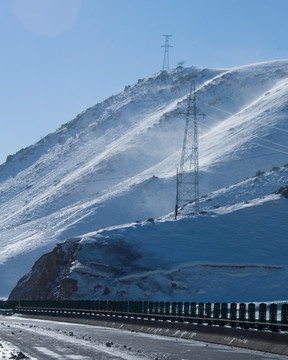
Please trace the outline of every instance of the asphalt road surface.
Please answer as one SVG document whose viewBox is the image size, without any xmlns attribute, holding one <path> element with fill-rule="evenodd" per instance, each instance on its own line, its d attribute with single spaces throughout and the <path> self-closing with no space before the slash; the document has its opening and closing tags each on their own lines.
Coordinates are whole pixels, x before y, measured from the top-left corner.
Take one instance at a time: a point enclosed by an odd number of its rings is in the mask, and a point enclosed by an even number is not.
<svg viewBox="0 0 288 360">
<path fill-rule="evenodd" d="M 9 317 L 2 316 L 0 320 L 0 341 L 6 341 L 16 346 L 31 359 L 44 360 L 50 359 L 65 360 L 117 360 L 121 359 L 130 360 L 283 360 L 288 358 L 286 357 L 228 347 L 215 345 L 192 341 L 145 334 L 124 330 L 105 328 L 88 325 L 23 318 L 15 316 Z"/>
</svg>

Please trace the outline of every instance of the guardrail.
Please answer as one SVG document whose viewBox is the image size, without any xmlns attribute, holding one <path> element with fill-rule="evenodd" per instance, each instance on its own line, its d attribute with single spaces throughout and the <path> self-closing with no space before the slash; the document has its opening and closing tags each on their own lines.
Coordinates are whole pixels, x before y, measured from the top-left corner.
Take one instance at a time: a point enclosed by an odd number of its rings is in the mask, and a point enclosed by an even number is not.
<svg viewBox="0 0 288 360">
<path fill-rule="evenodd" d="M 241 328 L 245 329 L 277 331 L 288 331 L 288 304 L 284 304 L 280 307 L 273 303 L 268 305 L 264 303 L 258 304 L 251 303 L 247 304 L 243 303 L 239 304 L 233 303 L 229 304 L 225 303 L 200 303 L 178 302 L 126 301 L 101 301 L 85 302 L 84 300 L 82 304 L 77 301 L 78 305 L 85 305 L 87 307 L 81 306 L 73 308 L 69 307 L 25 306 L 19 306 L 15 307 L 14 312 L 23 314 L 62 317 L 70 317 L 95 319 L 100 317 L 108 319 L 123 318 L 131 318 L 141 320 L 153 320 L 157 321 L 185 323 L 220 326 L 227 326 Z M 69 305 L 75 305 L 73 302 Z"/>
</svg>

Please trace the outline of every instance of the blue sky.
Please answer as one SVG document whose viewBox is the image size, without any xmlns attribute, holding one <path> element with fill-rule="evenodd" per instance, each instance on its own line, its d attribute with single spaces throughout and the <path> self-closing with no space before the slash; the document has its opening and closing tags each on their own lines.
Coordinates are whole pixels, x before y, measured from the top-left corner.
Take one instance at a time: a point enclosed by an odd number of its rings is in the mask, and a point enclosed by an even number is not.
<svg viewBox="0 0 288 360">
<path fill-rule="evenodd" d="M 221 68 L 228 68 L 258 62 L 281 59 L 288 59 L 288 0 L 0 0 L 0 34 L 1 56 L 0 79 L 0 163 L 5 162 L 6 156 L 34 143 L 47 134 L 54 131 L 64 123 L 73 119 L 77 114 L 110 96 L 119 92 L 127 85 L 157 72 L 162 69 L 164 34 L 172 34 L 170 54 L 170 67 L 175 67 L 179 61 L 185 61 L 186 66 Z"/>
</svg>

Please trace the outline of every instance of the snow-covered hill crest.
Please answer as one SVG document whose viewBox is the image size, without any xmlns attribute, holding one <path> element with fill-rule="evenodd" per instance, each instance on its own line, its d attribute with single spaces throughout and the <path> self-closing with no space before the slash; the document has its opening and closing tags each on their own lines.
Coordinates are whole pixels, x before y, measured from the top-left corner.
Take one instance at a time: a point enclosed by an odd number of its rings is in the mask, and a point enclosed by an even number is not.
<svg viewBox="0 0 288 360">
<path fill-rule="evenodd" d="M 100 229 L 149 218 L 156 218 L 168 213 L 174 208 L 175 196 L 175 173 L 179 163 L 184 131 L 184 119 L 181 113 L 186 109 L 191 80 L 196 80 L 198 106 L 207 116 L 199 121 L 200 137 L 200 193 L 204 195 L 231 186 L 255 175 L 258 170 L 267 171 L 276 166 L 280 167 L 287 163 L 287 130 L 288 61 L 277 61 L 227 70 L 214 70 L 195 68 L 181 68 L 156 74 L 149 78 L 140 80 L 133 86 L 128 86 L 120 93 L 86 110 L 54 133 L 50 134 L 37 143 L 9 157 L 0 168 L 0 238 L 1 244 L 0 265 L 2 274 L 13 269 L 13 275 L 8 278 L 2 275 L 0 279 L 5 296 L 23 273 L 29 270 L 36 259 L 44 253 L 51 250 L 57 242 Z M 271 187 L 271 193 L 286 183 L 284 178 Z M 253 192 L 253 198 L 257 199 L 262 191 L 259 187 L 259 193 Z M 224 199 L 221 206 L 228 206 Z"/>
</svg>

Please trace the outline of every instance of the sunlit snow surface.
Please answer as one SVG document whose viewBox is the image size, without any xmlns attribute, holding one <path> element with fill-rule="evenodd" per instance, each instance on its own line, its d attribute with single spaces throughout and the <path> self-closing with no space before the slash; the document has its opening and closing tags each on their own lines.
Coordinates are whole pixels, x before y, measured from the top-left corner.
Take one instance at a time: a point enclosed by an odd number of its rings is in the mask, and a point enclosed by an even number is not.
<svg viewBox="0 0 288 360">
<path fill-rule="evenodd" d="M 0 355 L 2 360 L 3 360 L 13 359 L 13 355 L 15 359 L 18 354 L 19 358 L 18 356 L 19 360 L 21 355 L 23 356 L 23 352 L 21 352 L 19 348 L 8 342 L 3 340 L 0 335 Z M 37 360 L 36 358 L 30 357 L 26 357 L 26 359 L 33 360 Z M 19 353 L 21 354 L 19 357 Z M 24 356 L 26 356 L 25 353 Z"/>
<path fill-rule="evenodd" d="M 203 267 L 206 263 L 281 266 L 275 289 L 262 293 L 265 299 L 282 296 L 285 265 L 287 222 L 287 200 L 271 193 L 287 184 L 287 143 L 288 61 L 276 61 L 227 70 L 214 70 L 194 68 L 177 69 L 159 73 L 126 88 L 120 93 L 86 110 L 54 133 L 50 134 L 34 145 L 8 158 L 0 169 L 0 193 L 1 295 L 7 295 L 20 276 L 27 272 L 40 255 L 52 249 L 56 242 L 100 229 L 149 218 L 157 218 L 172 211 L 175 204 L 175 174 L 179 162 L 184 132 L 185 119 L 182 113 L 186 109 L 191 80 L 196 80 L 198 106 L 207 116 L 199 118 L 200 194 L 208 197 L 201 199 L 201 209 L 209 212 L 199 218 L 186 219 L 184 215 L 192 212 L 188 207 L 175 223 L 171 214 L 158 222 L 107 231 L 92 236 L 100 237 L 107 233 L 109 239 L 120 232 L 127 241 L 137 241 L 137 247 L 145 255 L 138 265 L 157 272 L 157 284 L 162 283 L 167 294 L 165 270 L 187 278 L 187 282 L 167 284 L 183 297 L 188 288 L 204 296 L 211 291 L 220 294 L 213 279 L 203 275 L 210 267 Z M 236 286 L 234 279 L 247 282 L 257 291 L 251 280 L 262 282 L 266 273 L 273 277 L 275 273 L 259 266 L 255 271 L 245 267 L 245 271 L 227 270 L 229 281 Z M 132 294 L 146 295 L 144 290 L 138 291 L 136 284 Z M 210 272 L 215 277 L 224 268 L 217 268 Z M 155 296 L 164 294 L 164 290 L 154 291 Z M 255 177 L 258 170 L 267 172 Z M 259 274 L 251 278 L 251 272 Z"/>
</svg>

